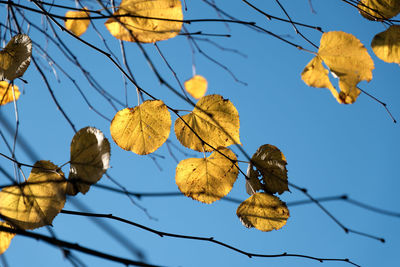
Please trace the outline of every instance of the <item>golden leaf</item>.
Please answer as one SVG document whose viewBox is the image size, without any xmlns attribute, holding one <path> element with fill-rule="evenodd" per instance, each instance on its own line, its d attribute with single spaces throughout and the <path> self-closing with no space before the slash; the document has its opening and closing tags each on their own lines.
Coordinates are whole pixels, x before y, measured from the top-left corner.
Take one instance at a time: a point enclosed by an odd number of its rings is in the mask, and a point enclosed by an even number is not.
<svg viewBox="0 0 400 267">
<path fill-rule="evenodd" d="M 15 99 L 16 100 L 18 100 L 20 93 L 19 88 L 15 85 L 12 85 L 5 81 L 0 81 L 0 105 L 4 105 L 10 102 L 13 102 L 14 99 L 13 90 L 14 87 Z"/>
<path fill-rule="evenodd" d="M 248 166 L 247 177 L 250 179 L 246 181 L 246 189 L 248 194 L 253 194 L 259 190 L 263 190 L 268 193 L 272 194 L 276 193 L 281 194 L 285 191 L 289 191 L 287 178 L 286 160 L 282 152 L 277 147 L 267 144 L 259 147 L 254 155 L 252 156 L 251 161 Z M 259 176 L 262 180 L 260 181 Z"/>
<path fill-rule="evenodd" d="M 204 77 L 199 75 L 195 75 L 190 79 L 186 81 L 185 81 L 184 85 L 185 89 L 190 95 L 196 99 L 199 99 L 204 96 L 207 90 L 207 85 L 208 85 L 207 81 Z"/>
<path fill-rule="evenodd" d="M 371 46 L 376 56 L 382 60 L 389 63 L 395 63 L 400 64 L 400 25 L 391 25 L 387 30 L 376 35 L 375 36 L 372 41 Z"/>
<path fill-rule="evenodd" d="M 115 116 L 111 123 L 110 129 L 112 138 L 118 146 L 125 150 L 130 150 L 136 154 L 145 155 L 153 152 L 159 148 L 167 139 L 170 132 L 171 122 L 171 118 L 167 108 L 163 101 L 159 100 L 149 101 L 150 100 L 144 102 L 140 105 L 134 108 L 127 108 L 119 111 Z"/>
<path fill-rule="evenodd" d="M 357 6 L 361 15 L 365 18 L 371 20 L 380 20 L 389 19 L 397 15 L 400 11 L 400 0 L 360 0 Z"/>
<path fill-rule="evenodd" d="M 321 38 L 318 54 L 319 59 L 313 59 L 302 72 L 302 79 L 309 85 L 317 87 L 327 87 L 332 93 L 339 103 L 350 104 L 355 102 L 361 91 L 356 87 L 360 81 L 364 80 L 369 82 L 372 78 L 372 70 L 375 68 L 373 62 L 366 49 L 357 38 L 350 34 L 337 31 L 324 33 Z M 339 87 L 341 91 L 337 94 L 328 80 L 326 72 L 322 70 L 323 66 L 320 60 L 321 58 L 333 75 L 339 79 Z"/>
<path fill-rule="evenodd" d="M 340 102 L 339 98 L 339 94 L 334 87 L 330 81 L 329 78 L 328 73 L 329 75 L 329 70 L 325 69 L 322 64 L 322 59 L 317 56 L 316 56 L 308 63 L 301 74 L 301 76 L 304 82 L 309 86 L 319 88 L 328 88 L 337 101 Z"/>
<path fill-rule="evenodd" d="M 91 185 L 97 183 L 109 167 L 110 155 L 110 144 L 101 131 L 93 127 L 85 127 L 77 132 L 73 138 L 71 144 L 71 150 L 70 171 L 68 179 L 67 193 L 71 195 L 75 195 L 79 192 L 84 194 L 89 190 Z"/>
<path fill-rule="evenodd" d="M 183 160 L 177 165 L 175 179 L 180 190 L 184 195 L 204 203 L 208 204 L 220 199 L 228 194 L 231 190 L 238 175 L 238 169 L 235 165 L 237 159 L 234 153 L 227 148 L 220 147 L 218 151 L 214 151 L 208 158 L 191 158 Z M 223 153 L 225 156 L 221 155 L 219 152 Z"/>
<path fill-rule="evenodd" d="M 114 37 L 121 40 L 133 42 L 152 43 L 163 40 L 166 40 L 175 37 L 181 31 L 183 17 L 181 0 L 152 0 L 148 1 L 136 0 L 122 0 L 122 1 L 118 9 L 113 15 L 118 17 L 108 19 L 105 24 L 107 28 Z"/>
<path fill-rule="evenodd" d="M 219 95 L 209 95 L 203 97 L 199 100 L 191 113 L 183 116 L 182 119 L 178 118 L 175 122 L 174 130 L 177 138 L 182 145 L 191 149 L 202 152 L 204 150 L 209 152 L 214 150 L 209 146 L 205 145 L 203 147 L 203 142 L 193 133 L 192 129 L 206 142 L 215 148 L 221 146 L 226 147 L 233 144 L 240 144 L 239 135 L 240 122 L 239 121 L 239 115 L 233 104 L 228 100 Z M 191 128 L 188 127 L 182 120 L 184 120 Z"/>
<path fill-rule="evenodd" d="M 17 227 L 23 229 L 34 229 L 46 225 L 50 225 L 55 217 L 61 210 L 64 206 L 66 198 L 66 181 L 62 172 L 58 167 L 49 161 L 38 161 L 35 164 L 26 183 L 22 184 L 3 188 L 0 192 L 0 214 L 5 217 L 8 221 Z"/>
<path fill-rule="evenodd" d="M 28 67 L 30 63 L 32 51 L 32 44 L 31 40 L 28 35 L 22 34 L 18 34 L 11 39 L 6 46 L 0 53 L 0 80 L 8 79 L 9 80 L 13 80 L 17 78 L 22 76 Z"/>
<path fill-rule="evenodd" d="M 85 33 L 90 23 L 90 20 L 88 19 L 90 15 L 89 11 L 88 13 L 86 6 L 85 8 L 84 6 L 83 11 L 70 11 L 66 12 L 65 17 L 70 18 L 83 18 L 81 19 L 66 19 L 65 24 L 65 28 L 72 32 L 73 33 L 78 37 Z"/>
<path fill-rule="evenodd" d="M 0 255 L 4 253 L 8 248 L 11 242 L 11 241 L 16 234 L 3 231 L 0 231 Z M 0 226 L 10 228 L 12 228 L 8 223 L 4 222 L 0 222 Z"/>
<path fill-rule="evenodd" d="M 289 216 L 289 211 L 285 203 L 281 201 L 278 197 L 269 194 L 263 193 L 256 193 L 240 204 L 238 208 L 236 213 L 239 218 L 244 225 L 249 228 L 254 227 L 259 230 L 264 231 L 268 231 L 277 230 L 283 227 L 286 223 Z"/>
</svg>

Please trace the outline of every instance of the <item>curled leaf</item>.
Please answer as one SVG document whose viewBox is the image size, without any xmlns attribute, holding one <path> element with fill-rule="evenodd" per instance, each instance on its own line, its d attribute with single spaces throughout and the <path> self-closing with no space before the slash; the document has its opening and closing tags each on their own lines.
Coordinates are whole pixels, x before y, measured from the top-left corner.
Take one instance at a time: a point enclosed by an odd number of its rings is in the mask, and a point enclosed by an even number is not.
<svg viewBox="0 0 400 267">
<path fill-rule="evenodd" d="M 249 228 L 253 227 L 259 230 L 264 231 L 268 231 L 277 230 L 283 227 L 286 223 L 289 216 L 289 211 L 285 203 L 281 201 L 278 197 L 269 194 L 263 193 L 256 193 L 240 204 L 238 208 L 236 213 L 243 225 Z"/>
<path fill-rule="evenodd" d="M 389 63 L 395 63 L 400 64 L 400 25 L 391 25 L 387 30 L 376 35 L 375 36 L 372 41 L 371 46 L 376 56 L 382 60 Z"/>
<path fill-rule="evenodd" d="M 119 111 L 115 116 L 111 123 L 110 129 L 111 135 L 116 144 L 123 149 L 128 150 L 140 155 L 145 155 L 153 152 L 159 148 L 167 139 L 169 135 L 171 126 L 171 119 L 170 114 L 165 104 L 160 100 L 148 101 L 150 100 L 144 102 L 140 105 L 134 108 L 127 108 Z"/>
<path fill-rule="evenodd" d="M 17 78 L 22 76 L 28 67 L 30 63 L 32 51 L 32 44 L 31 40 L 28 35 L 24 34 L 18 34 L 13 37 L 8 43 L 4 49 L 0 51 L 0 80 L 8 79 L 9 80 L 13 80 Z"/>
<path fill-rule="evenodd" d="M 89 16 L 90 18 L 90 13 L 88 12 L 86 7 L 82 8 L 85 10 L 81 11 L 70 11 L 66 12 L 65 17 L 68 18 L 76 18 L 74 19 L 66 19 L 65 22 L 65 28 L 72 32 L 73 33 L 77 36 L 81 36 L 84 32 L 85 33 L 90 23 Z M 83 18 L 81 19 L 75 19 L 77 18 Z"/>
<path fill-rule="evenodd" d="M 11 242 L 11 241 L 16 234 L 3 231 L 0 231 L 0 255 L 4 253 L 8 248 Z M 4 222 L 0 222 L 0 226 L 10 228 L 12 228 L 8 223 Z"/>
<path fill-rule="evenodd" d="M 149 1 L 135 0 L 122 0 L 118 10 L 112 15 L 116 16 L 107 20 L 105 24 L 110 33 L 116 38 L 121 40 L 133 42 L 151 43 L 172 38 L 176 36 L 181 31 L 183 17 L 181 0 L 153 0 Z"/>
<path fill-rule="evenodd" d="M 184 85 L 185 89 L 190 95 L 196 99 L 199 99 L 204 96 L 207 90 L 207 85 L 208 85 L 207 81 L 204 77 L 199 75 L 195 75 L 190 79 L 186 81 L 185 81 Z"/>
<path fill-rule="evenodd" d="M 267 144 L 259 147 L 254 155 L 252 156 L 251 161 L 248 166 L 247 177 L 250 179 L 246 181 L 246 189 L 248 194 L 252 194 L 259 190 L 262 190 L 268 193 L 272 194 L 276 193 L 281 194 L 286 191 L 289 191 L 288 184 L 287 170 L 286 168 L 287 162 L 282 152 L 277 147 Z"/>
<path fill-rule="evenodd" d="M 183 116 L 175 121 L 175 126 L 174 128 L 176 136 L 182 145 L 191 149 L 202 152 L 203 151 L 214 151 L 209 145 L 204 145 L 203 140 L 215 148 L 220 147 L 218 146 L 226 147 L 233 144 L 240 144 L 239 135 L 240 122 L 239 121 L 239 115 L 233 104 L 228 100 L 219 95 L 208 95 L 203 97 L 199 100 L 191 113 Z"/>
<path fill-rule="evenodd" d="M 23 229 L 34 229 L 46 225 L 50 225 L 55 217 L 61 210 L 64 206 L 66 198 L 66 181 L 62 172 L 58 167 L 49 161 L 37 161 L 33 167 L 27 182 L 14 186 L 4 187 L 0 192 L 0 214 L 5 217 L 8 221 L 17 227 Z"/>
<path fill-rule="evenodd" d="M 74 195 L 80 192 L 84 194 L 89 190 L 90 186 L 100 180 L 100 179 L 109 167 L 110 155 L 110 144 L 101 131 L 93 127 L 85 127 L 77 132 L 73 138 L 71 144 L 71 148 L 70 171 L 68 179 L 68 186 L 67 194 Z"/>
<path fill-rule="evenodd" d="M 15 85 L 9 84 L 8 82 L 4 81 L 0 81 L 0 105 L 4 105 L 10 102 L 13 102 L 14 98 L 14 96 L 15 93 L 15 100 L 18 100 L 20 93 L 19 88 Z M 14 89 L 14 95 L 13 93 L 13 92 Z"/>
<path fill-rule="evenodd" d="M 227 148 L 220 147 L 218 151 L 214 151 L 208 158 L 191 158 L 183 160 L 177 165 L 175 179 L 180 190 L 184 195 L 204 203 L 208 204 L 220 199 L 228 194 L 231 190 L 238 175 L 238 169 L 235 165 L 237 159 L 234 153 Z"/>
<path fill-rule="evenodd" d="M 357 6 L 361 15 L 365 18 L 369 20 L 378 20 L 378 21 L 382 20 L 389 19 L 397 15 L 400 11 L 400 0 L 360 0 Z"/>
</svg>

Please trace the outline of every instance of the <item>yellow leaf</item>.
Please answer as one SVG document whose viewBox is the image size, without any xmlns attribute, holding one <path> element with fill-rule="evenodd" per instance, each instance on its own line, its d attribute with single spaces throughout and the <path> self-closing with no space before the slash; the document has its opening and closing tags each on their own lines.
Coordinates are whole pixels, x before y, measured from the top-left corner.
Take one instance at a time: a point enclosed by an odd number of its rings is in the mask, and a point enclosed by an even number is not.
<svg viewBox="0 0 400 267">
<path fill-rule="evenodd" d="M 360 0 L 357 7 L 361 15 L 365 18 L 371 20 L 380 20 L 389 19 L 397 15 L 400 11 L 400 0 Z"/>
<path fill-rule="evenodd" d="M 138 0 L 122 0 L 122 1 L 118 9 L 113 15 L 118 17 L 108 19 L 105 24 L 107 28 L 114 37 L 121 40 L 133 42 L 151 43 L 172 38 L 176 36 L 181 31 L 183 17 L 181 1 L 179 0 L 152 0 L 148 1 Z"/>
<path fill-rule="evenodd" d="M 350 104 L 355 102 L 361 91 L 356 87 L 359 82 L 364 80 L 369 82 L 372 78 L 372 70 L 375 68 L 373 62 L 366 49 L 357 38 L 350 34 L 337 31 L 324 33 L 321 38 L 318 56 L 311 61 L 302 72 L 302 78 L 308 85 L 316 87 L 327 87 L 332 93 L 339 103 Z M 320 59 L 324 62 L 334 76 L 339 78 L 339 87 L 341 91 L 337 94 L 329 80 Z"/>
<path fill-rule="evenodd" d="M 218 150 L 226 156 L 221 155 L 219 152 L 215 151 L 207 158 L 191 158 L 183 160 L 177 165 L 175 180 L 180 190 L 184 195 L 204 203 L 208 204 L 220 199 L 228 194 L 231 190 L 238 175 L 238 169 L 235 165 L 237 159 L 234 153 L 227 148 L 220 147 Z"/>
<path fill-rule="evenodd" d="M 252 194 L 259 190 L 263 190 L 268 193 L 272 194 L 276 193 L 281 194 L 285 191 L 289 191 L 287 178 L 286 160 L 282 152 L 277 147 L 267 144 L 259 147 L 256 152 L 252 157 L 248 167 L 247 175 L 249 179 L 246 182 L 247 193 Z"/>
<path fill-rule="evenodd" d="M 2 231 L 0 231 L 0 255 L 4 253 L 8 248 L 11 242 L 11 241 L 16 234 Z M 8 223 L 4 222 L 0 222 L 0 226 L 10 228 L 12 228 Z"/>
<path fill-rule="evenodd" d="M 289 216 L 289 211 L 285 203 L 281 201 L 278 197 L 264 193 L 256 193 L 240 204 L 238 208 L 236 213 L 239 218 L 244 225 L 249 228 L 254 227 L 259 230 L 264 231 L 268 231 L 277 230 L 283 227 L 286 223 Z"/>
<path fill-rule="evenodd" d="M 72 32 L 73 33 L 78 37 L 85 33 L 90 23 L 89 17 L 90 15 L 91 14 L 87 11 L 70 11 L 66 12 L 65 17 L 70 18 L 83 18 L 81 19 L 66 19 L 65 24 L 65 28 Z M 86 6 L 82 9 L 87 10 Z"/>
<path fill-rule="evenodd" d="M 13 80 L 17 78 L 22 76 L 28 67 L 30 63 L 32 51 L 32 44 L 31 40 L 27 35 L 23 34 L 18 34 L 11 39 L 6 46 L 0 53 L 0 80 L 8 79 L 9 80 Z"/>
<path fill-rule="evenodd" d="M 4 105 L 10 102 L 13 102 L 14 98 L 12 85 L 5 81 L 0 81 L 0 105 Z M 18 100 L 20 93 L 19 88 L 15 85 L 13 85 L 14 89 L 15 96 L 15 100 Z"/>
<path fill-rule="evenodd" d="M 22 184 L 3 188 L 0 193 L 0 214 L 5 217 L 8 221 L 17 227 L 23 229 L 34 229 L 46 225 L 50 225 L 55 217 L 61 210 L 64 206 L 66 198 L 66 181 L 62 172 L 58 167 L 49 161 L 38 161 L 35 164 L 26 183 Z"/>
<path fill-rule="evenodd" d="M 239 121 L 239 115 L 233 104 L 228 100 L 219 95 L 209 95 L 203 97 L 199 100 L 191 113 L 183 116 L 175 121 L 175 126 L 174 128 L 176 136 L 182 145 L 191 149 L 202 152 L 204 150 L 209 152 L 214 150 L 209 146 L 205 145 L 203 147 L 203 142 L 193 133 L 192 129 L 206 142 L 215 148 L 221 146 L 226 147 L 233 144 L 240 144 L 239 135 L 240 122 Z M 191 129 L 182 121 L 183 119 L 191 128 Z"/>
<path fill-rule="evenodd" d="M 319 88 L 328 88 L 331 92 L 334 97 L 340 102 L 339 98 L 339 94 L 334 87 L 330 81 L 328 76 L 329 72 L 328 70 L 323 67 L 321 58 L 317 56 L 310 61 L 304 69 L 301 75 L 302 78 L 305 83 L 309 86 Z"/>
<path fill-rule="evenodd" d="M 100 179 L 109 167 L 110 155 L 110 144 L 101 131 L 93 127 L 85 127 L 76 133 L 72 140 L 71 145 L 70 171 L 68 179 L 67 193 L 71 195 L 75 195 L 79 192 L 84 194 L 89 190 L 90 186 L 100 180 Z"/>
<path fill-rule="evenodd" d="M 111 123 L 110 129 L 112 138 L 119 147 L 126 150 L 130 150 L 136 154 L 145 155 L 153 152 L 159 148 L 167 139 L 170 133 L 171 121 L 170 114 L 165 104 L 160 100 L 156 100 L 152 101 L 146 101 L 134 108 L 127 108 L 119 111 L 115 116 Z"/>
<path fill-rule="evenodd" d="M 372 41 L 371 46 L 376 56 L 382 60 L 389 63 L 395 63 L 400 64 L 400 25 L 391 25 L 387 30 L 376 35 L 375 36 Z"/>
<path fill-rule="evenodd" d="M 204 77 L 199 75 L 195 75 L 190 79 L 186 81 L 185 81 L 184 85 L 185 89 L 190 95 L 196 99 L 199 99 L 204 96 L 207 90 L 207 85 L 208 85 L 207 81 Z"/>
</svg>

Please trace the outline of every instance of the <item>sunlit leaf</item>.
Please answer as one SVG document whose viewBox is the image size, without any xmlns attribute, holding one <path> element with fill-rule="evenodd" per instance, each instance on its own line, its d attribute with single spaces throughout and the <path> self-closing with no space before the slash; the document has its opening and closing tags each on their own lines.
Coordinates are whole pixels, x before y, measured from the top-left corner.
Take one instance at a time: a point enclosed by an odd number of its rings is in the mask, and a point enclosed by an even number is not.
<svg viewBox="0 0 400 267">
<path fill-rule="evenodd" d="M 11 39 L 3 50 L 0 51 L 0 80 L 8 79 L 9 80 L 13 80 L 17 78 L 22 76 L 28 67 L 30 63 L 32 51 L 32 44 L 31 40 L 28 35 L 22 34 L 18 34 Z"/>
<path fill-rule="evenodd" d="M 238 208 L 236 213 L 239 218 L 244 225 L 249 228 L 254 227 L 259 230 L 264 231 L 268 231 L 277 230 L 283 227 L 286 223 L 289 216 L 289 211 L 285 203 L 281 201 L 278 197 L 265 193 L 256 193 L 240 204 Z"/>
<path fill-rule="evenodd" d="M 171 117 L 165 104 L 160 100 L 156 100 L 152 101 L 146 101 L 134 108 L 127 108 L 119 111 L 115 116 L 111 123 L 110 129 L 112 137 L 116 144 L 123 149 L 132 151 L 137 154 L 144 155 L 151 153 L 158 149 L 167 139 L 169 135 L 171 126 Z"/>
<path fill-rule="evenodd" d="M 12 86 L 12 85 L 5 81 L 0 81 L 0 105 L 4 105 L 10 102 L 13 102 L 14 98 L 14 95 L 15 93 L 15 100 L 18 100 L 20 93 L 19 88 L 15 85 Z M 14 94 L 13 93 L 13 87 L 14 89 Z"/>
<path fill-rule="evenodd" d="M 286 167 L 287 163 L 285 158 L 282 152 L 276 147 L 272 145 L 267 144 L 259 147 L 251 159 L 251 164 L 250 162 L 248 166 L 247 177 L 250 179 L 246 181 L 248 184 L 246 188 L 251 190 L 247 190 L 247 193 L 252 194 L 256 191 L 263 190 L 268 193 L 274 194 L 275 193 L 281 194 L 285 191 L 289 191 L 287 178 L 287 171 Z"/>
<path fill-rule="evenodd" d="M 109 167 L 110 155 L 110 144 L 101 131 L 93 127 L 86 127 L 77 132 L 73 138 L 71 144 L 71 150 L 70 171 L 68 179 L 68 184 L 67 191 L 69 195 L 74 195 L 80 192 L 84 194 L 88 191 L 91 185 L 96 183 L 103 175 Z"/>
<path fill-rule="evenodd" d="M 376 35 L 375 36 L 372 41 L 371 46 L 376 56 L 382 60 L 389 63 L 395 63 L 400 64 L 400 25 L 391 25 L 387 30 Z"/>
<path fill-rule="evenodd" d="M 4 253 L 8 248 L 11 242 L 11 241 L 15 235 L 15 233 L 11 233 L 2 231 L 0 231 L 0 255 Z M 12 228 L 8 223 L 4 222 L 0 222 L 0 226 L 10 228 Z"/>
<path fill-rule="evenodd" d="M 207 81 L 204 77 L 199 75 L 195 75 L 190 79 L 186 81 L 185 81 L 184 85 L 185 89 L 190 95 L 196 99 L 198 99 L 204 96 L 207 90 L 207 85 L 208 85 Z"/>
<path fill-rule="evenodd" d="M 322 60 L 317 56 L 310 61 L 304 69 L 301 75 L 302 78 L 305 83 L 309 86 L 315 87 L 318 88 L 328 88 L 331 92 L 334 97 L 340 102 L 339 98 L 339 94 L 334 87 L 330 81 L 329 78 L 328 73 L 329 75 L 329 70 L 325 69 L 322 64 Z"/>
<path fill-rule="evenodd" d="M 235 165 L 237 159 L 234 153 L 227 148 L 219 147 L 219 152 L 215 151 L 207 158 L 191 158 L 183 160 L 177 165 L 175 180 L 180 190 L 184 195 L 208 204 L 220 199 L 228 194 L 231 190 L 238 175 L 238 169 Z M 221 155 L 222 152 L 225 156 Z"/>
<path fill-rule="evenodd" d="M 34 229 L 46 225 L 50 225 L 55 217 L 61 210 L 64 206 L 66 197 L 66 181 L 62 172 L 58 167 L 49 161 L 38 161 L 35 164 L 26 183 L 22 184 L 3 188 L 0 193 L 0 214 L 6 218 L 10 222 L 17 227 L 23 229 Z"/>
<path fill-rule="evenodd" d="M 125 41 L 151 43 L 172 38 L 176 36 L 181 31 L 183 17 L 181 1 L 179 0 L 153 0 L 149 1 L 137 0 L 122 0 L 122 1 L 118 9 L 113 15 L 118 17 L 108 19 L 105 25 L 112 35 L 117 38 Z"/>
<path fill-rule="evenodd" d="M 83 18 L 81 19 L 66 19 L 65 22 L 65 28 L 72 32 L 73 33 L 77 36 L 81 36 L 84 32 L 85 33 L 90 23 L 90 19 L 86 19 L 91 15 L 88 11 L 70 11 L 66 12 L 65 17 L 70 18 Z M 82 9 L 87 10 L 86 6 Z"/>
<path fill-rule="evenodd" d="M 361 91 L 356 87 L 359 82 L 364 80 L 369 82 L 372 78 L 372 70 L 375 68 L 373 62 L 366 49 L 357 38 L 350 34 L 343 32 L 335 31 L 337 32 L 327 32 L 322 35 L 318 55 L 319 59 L 314 58 L 306 67 L 302 73 L 302 78 L 308 85 L 318 87 L 325 87 L 330 90 L 339 103 L 350 104 L 355 102 Z M 323 66 L 320 59 L 324 62 L 331 72 L 333 76 L 339 78 L 339 87 L 341 91 L 337 94 L 329 80 L 325 71 L 322 70 Z"/>
<path fill-rule="evenodd" d="M 203 146 L 203 142 L 196 135 L 215 148 L 221 146 L 226 147 L 233 144 L 240 144 L 239 135 L 240 122 L 239 121 L 239 115 L 233 104 L 228 100 L 219 95 L 209 95 L 201 98 L 197 103 L 193 111 L 189 114 L 182 116 L 182 119 L 178 118 L 175 122 L 174 130 L 177 138 L 183 146 L 184 146 L 197 151 L 213 151 L 212 147 L 205 145 Z M 190 128 L 182 121 L 183 119 L 190 127 Z M 195 135 L 192 130 L 196 133 Z"/>
<path fill-rule="evenodd" d="M 357 7 L 361 15 L 367 19 L 372 20 L 378 20 L 389 19 L 397 15 L 400 11 L 400 0 L 360 0 Z"/>
</svg>

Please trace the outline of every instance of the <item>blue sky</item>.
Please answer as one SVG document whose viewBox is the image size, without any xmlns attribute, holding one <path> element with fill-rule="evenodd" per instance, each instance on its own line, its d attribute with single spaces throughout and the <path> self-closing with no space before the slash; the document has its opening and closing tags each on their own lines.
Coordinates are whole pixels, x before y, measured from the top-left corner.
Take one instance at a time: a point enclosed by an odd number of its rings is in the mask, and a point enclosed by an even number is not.
<svg viewBox="0 0 400 267">
<path fill-rule="evenodd" d="M 308 87 L 301 79 L 300 73 L 313 56 L 268 35 L 256 32 L 243 25 L 203 22 L 187 25 L 190 32 L 202 31 L 206 33 L 231 34 L 232 38 L 206 37 L 224 47 L 236 49 L 248 57 L 222 50 L 206 42 L 198 42 L 203 51 L 229 68 L 239 80 L 246 82 L 247 86 L 235 81 L 229 73 L 198 53 L 194 53 L 196 72 L 207 78 L 209 85 L 208 94 L 218 94 L 230 99 L 239 112 L 242 148 L 251 156 L 262 144 L 273 144 L 282 150 L 288 162 L 288 176 L 291 183 L 307 188 L 312 197 L 336 196 L 347 194 L 353 199 L 381 208 L 399 212 L 398 206 L 400 130 L 392 121 L 381 105 L 362 93 L 353 105 L 339 105 L 327 90 Z M 340 200 L 322 203 L 347 228 L 385 238 L 387 242 L 383 244 L 370 238 L 354 234 L 347 234 L 314 204 L 289 206 L 291 218 L 281 230 L 266 233 L 244 227 L 235 215 L 238 204 L 223 200 L 207 205 L 182 196 L 164 197 L 144 197 L 134 200 L 156 219 L 151 219 L 124 195 L 92 187 L 88 193 L 68 200 L 65 209 L 78 211 L 82 205 L 97 213 L 112 214 L 165 232 L 206 237 L 210 237 L 251 253 L 267 254 L 292 253 L 324 258 L 347 258 L 362 266 L 395 266 L 400 245 L 399 219 L 365 210 Z M 176 163 L 165 143 L 156 153 L 156 162 L 148 156 L 141 156 L 122 150 L 112 142 L 108 122 L 90 110 L 72 83 L 58 69 L 59 83 L 48 64 L 42 66 L 56 96 L 64 110 L 78 129 L 88 126 L 94 126 L 101 130 L 111 142 L 110 175 L 129 190 L 137 192 L 179 192 L 174 180 Z M 375 64 L 372 82 L 360 82 L 360 87 L 386 103 L 395 117 L 400 119 L 399 65 L 387 64 L 375 57 L 369 45 L 374 35 L 386 29 L 382 23 L 366 21 L 355 9 L 341 1 L 311 1 L 315 14 L 311 12 L 309 1 L 281 1 L 293 20 L 320 27 L 325 31 L 343 31 L 354 34 L 367 48 Z M 23 77 L 29 84 L 15 83 L 24 90 L 18 102 L 19 136 L 27 141 L 37 156 L 29 157 L 22 146 L 17 146 L 17 158 L 28 165 L 39 159 L 50 160 L 59 166 L 69 160 L 70 143 L 74 133 L 55 105 L 35 66 L 31 64 Z M 146 262 L 167 266 L 322 266 L 318 261 L 292 257 L 268 258 L 250 258 L 215 244 L 199 241 L 161 237 L 140 229 L 105 219 L 97 219 L 109 224 L 146 256 Z M 137 259 L 116 234 L 105 231 L 88 218 L 59 213 L 53 223 L 53 229 L 58 238 L 122 257 Z M 57 32 L 80 61 L 83 67 L 93 75 L 105 90 L 124 103 L 125 91 L 121 74 L 109 60 L 56 28 Z M 59 249 L 35 240 L 16 236 L 4 256 L 10 266 L 72 266 L 63 257 Z M 191 106 L 177 97 L 158 81 L 135 44 L 126 43 L 128 60 L 137 81 L 144 89 L 176 109 L 191 110 Z M 31 28 L 29 36 L 44 47 L 49 55 L 70 75 L 76 80 L 93 106 L 111 119 L 116 111 L 90 85 L 83 75 L 50 43 L 37 31 Z M 274 20 L 269 21 L 240 1 L 230 1 L 229 5 L 223 4 L 219 6 L 239 19 L 256 22 L 260 26 L 308 49 L 316 51 L 295 33 L 291 25 Z M 160 48 L 182 82 L 192 76 L 192 53 L 186 36 L 180 36 L 158 44 Z M 184 13 L 186 19 L 218 18 L 217 14 L 201 1 L 188 2 L 188 11 Z M 147 43 L 144 47 L 164 78 L 177 89 L 176 81 L 152 45 Z M 172 154 L 180 161 L 190 156 L 201 157 L 200 153 L 183 148 L 176 139 L 172 129 L 170 136 Z M 275 1 L 253 1 L 257 7 L 275 16 L 285 17 Z M 248 198 L 245 189 L 244 177 L 240 175 L 228 197 L 243 200 Z M 105 29 L 101 20 L 94 23 L 116 55 L 120 56 L 119 44 Z M 74 252 L 88 266 L 122 266 L 116 263 Z M 15 112 L 12 103 L 1 107 L 2 130 L 6 133 L 4 120 L 15 126 Z M 104 45 L 91 25 L 82 38 L 104 49 Z M 281 194 L 281 199 L 289 203 L 307 198 L 291 187 L 291 193 Z M 321 33 L 305 28 L 298 29 L 318 45 Z M 137 104 L 136 93 L 132 85 L 128 85 L 128 103 L 131 108 Z M 12 162 L 0 157 L 0 165 L 13 174 Z M 342 262 L 325 262 L 323 266 L 351 266 Z M 41 17 L 29 13 L 28 18 L 40 25 Z M 240 160 L 246 160 L 237 147 L 231 147 Z M 116 186 L 104 176 L 99 184 Z M 6 9 L 1 3 L 0 14 L 4 24 Z M 7 148 L 1 140 L 0 152 L 9 155 Z M 32 53 L 38 58 L 43 58 L 37 46 Z M 45 228 L 34 230 L 39 233 L 48 234 Z M 6 139 L 12 143 L 13 134 L 6 134 Z M 245 171 L 248 165 L 243 163 L 239 166 Z M 65 174 L 70 170 L 67 164 L 63 169 Z M 24 168 L 25 175 L 29 174 L 30 168 Z M 1 178 L 3 185 L 7 180 Z"/>
</svg>

